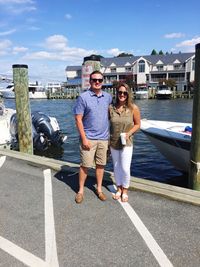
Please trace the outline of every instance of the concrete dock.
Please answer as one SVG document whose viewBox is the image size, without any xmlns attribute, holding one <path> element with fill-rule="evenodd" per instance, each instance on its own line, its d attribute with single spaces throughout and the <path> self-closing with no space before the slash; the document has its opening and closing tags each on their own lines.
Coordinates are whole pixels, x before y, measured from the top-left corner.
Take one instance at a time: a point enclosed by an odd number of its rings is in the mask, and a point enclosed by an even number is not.
<svg viewBox="0 0 200 267">
<path fill-rule="evenodd" d="M 78 206 L 74 200 L 78 182 L 78 165 L 41 157 L 28 155 L 4 149 L 0 151 L 0 266 L 50 266 L 54 267 L 79 266 L 167 266 L 193 267 L 200 266 L 200 215 L 199 211 L 200 201 L 200 192 L 132 177 L 131 188 L 129 195 L 129 203 L 122 203 L 111 198 L 114 191 L 113 174 L 106 172 L 103 189 L 109 199 L 102 203 L 95 194 L 95 185 L 94 170 L 90 171 L 85 188 L 84 202 Z"/>
</svg>

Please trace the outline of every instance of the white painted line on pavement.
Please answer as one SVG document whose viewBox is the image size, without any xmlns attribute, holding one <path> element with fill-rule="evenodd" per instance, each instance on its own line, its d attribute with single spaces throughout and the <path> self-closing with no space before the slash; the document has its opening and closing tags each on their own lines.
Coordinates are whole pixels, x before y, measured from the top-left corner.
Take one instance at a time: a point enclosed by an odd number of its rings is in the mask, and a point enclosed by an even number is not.
<svg viewBox="0 0 200 267">
<path fill-rule="evenodd" d="M 121 202 L 119 199 L 118 201 L 121 205 L 134 225 L 139 233 L 154 256 L 161 267 L 173 267 L 172 263 L 170 261 L 165 254 L 151 234 L 141 220 L 137 214 L 128 202 Z M 108 187 L 111 192 L 112 192 L 116 191 L 116 187 L 113 185 L 109 185 Z"/>
<path fill-rule="evenodd" d="M 27 251 L 23 249 L 6 239 L 0 236 L 0 248 L 9 254 L 25 264 L 25 265 L 33 267 L 39 267 L 37 266 L 43 267 L 47 267 L 48 265 L 44 261 L 37 257 Z"/>
<path fill-rule="evenodd" d="M 45 182 L 44 190 L 44 194 L 45 198 L 44 197 L 45 204 L 44 202 L 45 208 L 45 247 L 46 255 L 45 260 L 49 266 L 55 267 L 59 266 L 57 254 L 56 240 L 55 229 L 54 217 L 53 204 L 52 186 L 51 175 L 51 169 L 47 169 L 43 171 Z"/>
<path fill-rule="evenodd" d="M 2 167 L 6 159 L 6 156 L 1 156 L 0 159 L 0 169 Z"/>
</svg>

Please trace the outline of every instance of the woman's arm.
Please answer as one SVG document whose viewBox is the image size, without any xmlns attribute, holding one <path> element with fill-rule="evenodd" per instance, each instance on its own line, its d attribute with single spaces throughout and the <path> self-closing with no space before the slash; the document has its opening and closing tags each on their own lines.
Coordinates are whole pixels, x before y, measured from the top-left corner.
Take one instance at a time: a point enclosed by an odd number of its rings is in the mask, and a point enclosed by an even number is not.
<svg viewBox="0 0 200 267">
<path fill-rule="evenodd" d="M 137 105 L 134 104 L 133 107 L 133 118 L 134 126 L 129 130 L 127 134 L 127 138 L 132 135 L 138 130 L 140 129 L 141 120 L 140 111 Z"/>
</svg>

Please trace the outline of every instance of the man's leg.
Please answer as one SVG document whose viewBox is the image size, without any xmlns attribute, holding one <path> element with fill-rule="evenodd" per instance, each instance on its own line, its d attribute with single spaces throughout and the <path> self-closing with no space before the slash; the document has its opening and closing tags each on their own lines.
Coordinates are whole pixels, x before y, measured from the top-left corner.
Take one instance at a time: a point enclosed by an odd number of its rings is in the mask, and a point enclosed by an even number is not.
<svg viewBox="0 0 200 267">
<path fill-rule="evenodd" d="M 80 166 L 79 175 L 79 189 L 78 193 L 79 193 L 83 194 L 84 192 L 84 185 L 87 177 L 88 169 L 87 167 Z"/>
<path fill-rule="evenodd" d="M 75 200 L 77 204 L 83 203 L 81 202 L 83 201 L 84 187 L 85 181 L 87 177 L 87 173 L 88 169 L 86 167 L 80 166 L 79 175 L 79 190 L 77 194 L 76 195 Z"/>
<path fill-rule="evenodd" d="M 107 199 L 106 195 L 102 192 L 102 184 L 104 172 L 104 166 L 102 165 L 96 165 L 96 172 L 97 188 L 96 193 L 98 197 L 101 201 L 105 201 Z"/>
<path fill-rule="evenodd" d="M 96 165 L 96 172 L 97 188 L 97 192 L 102 192 L 102 184 L 104 172 L 104 166 L 100 165 Z"/>
</svg>

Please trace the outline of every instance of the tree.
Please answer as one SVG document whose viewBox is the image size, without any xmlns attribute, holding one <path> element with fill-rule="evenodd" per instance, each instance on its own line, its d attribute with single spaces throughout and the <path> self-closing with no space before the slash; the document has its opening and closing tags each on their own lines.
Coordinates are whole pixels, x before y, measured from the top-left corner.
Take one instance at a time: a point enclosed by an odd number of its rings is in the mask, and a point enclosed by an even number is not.
<svg viewBox="0 0 200 267">
<path fill-rule="evenodd" d="M 163 51 L 161 49 L 159 52 L 159 55 L 164 55 Z"/>
<path fill-rule="evenodd" d="M 153 49 L 151 53 L 151 55 L 157 55 L 157 53 L 155 49 Z"/>
<path fill-rule="evenodd" d="M 176 86 L 176 81 L 173 79 L 160 79 L 159 82 L 160 85 L 164 84 L 169 87 L 172 88 Z"/>
<path fill-rule="evenodd" d="M 133 56 L 133 54 L 127 53 L 123 53 L 125 52 L 121 53 L 116 57 L 122 57 Z"/>
<path fill-rule="evenodd" d="M 103 56 L 94 54 L 91 54 L 90 57 L 94 56 L 96 57 L 105 58 Z"/>
</svg>

